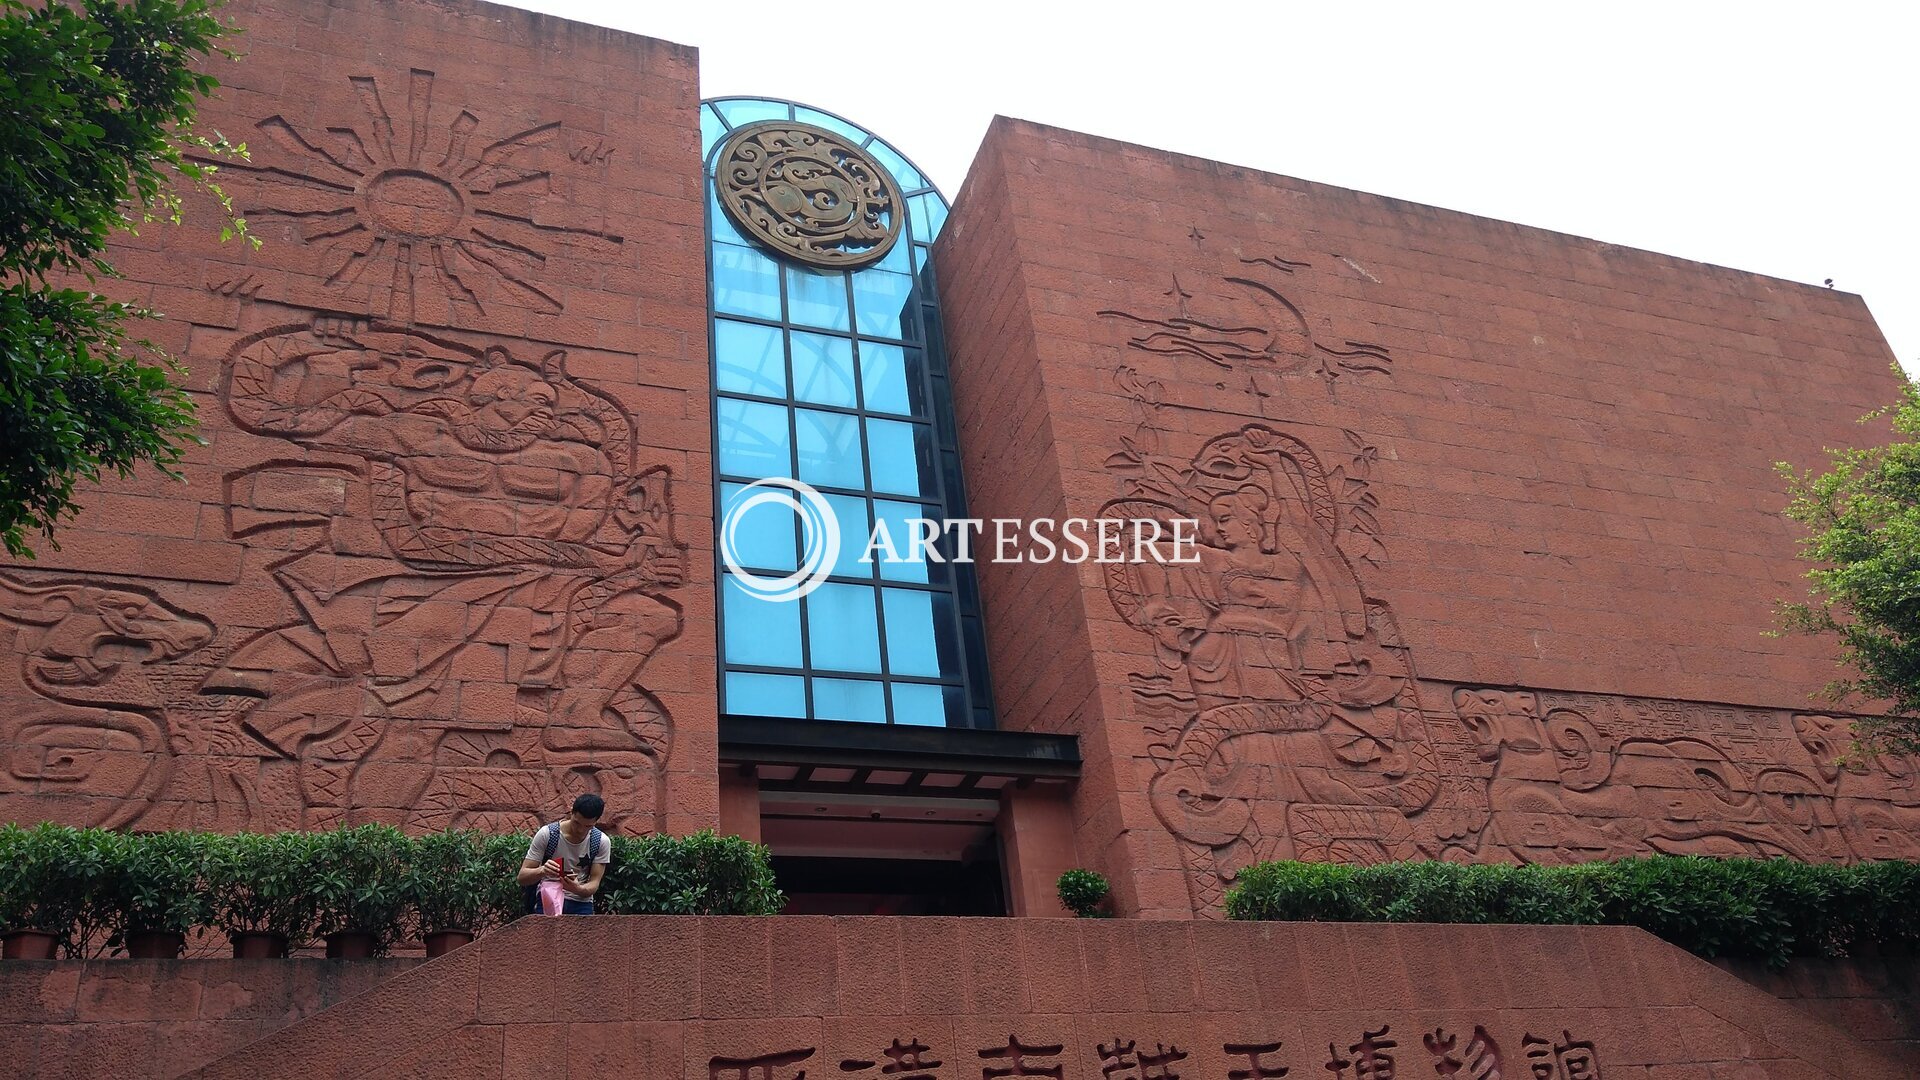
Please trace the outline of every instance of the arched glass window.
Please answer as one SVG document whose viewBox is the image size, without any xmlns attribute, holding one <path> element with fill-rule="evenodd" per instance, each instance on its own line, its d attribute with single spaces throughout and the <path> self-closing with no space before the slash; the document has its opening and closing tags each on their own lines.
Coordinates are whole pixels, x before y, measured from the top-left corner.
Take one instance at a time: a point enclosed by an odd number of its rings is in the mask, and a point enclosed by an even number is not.
<svg viewBox="0 0 1920 1080">
<path fill-rule="evenodd" d="M 860 560 L 876 518 L 904 551 L 911 518 L 941 521 L 966 515 L 929 249 L 947 216 L 947 203 L 908 159 L 864 129 L 829 113 L 778 100 L 727 97 L 702 104 L 701 120 L 707 189 L 717 522 L 739 499 L 744 485 L 768 477 L 799 478 L 825 495 L 841 527 L 841 543 L 827 581 L 799 600 L 768 601 L 746 590 L 720 562 L 721 711 L 726 714 L 963 727 L 994 726 L 972 566 L 925 560 L 906 563 Z M 879 261 L 858 269 L 819 269 L 749 238 L 722 209 L 715 188 L 716 152 L 742 126 L 774 120 L 812 125 L 845 139 L 890 173 L 907 210 L 897 239 Z M 801 561 L 803 537 L 794 515 L 774 505 L 747 511 L 735 536 L 734 555 L 746 570 L 773 576 L 792 572 Z M 950 540 L 935 546 L 950 555 Z"/>
</svg>

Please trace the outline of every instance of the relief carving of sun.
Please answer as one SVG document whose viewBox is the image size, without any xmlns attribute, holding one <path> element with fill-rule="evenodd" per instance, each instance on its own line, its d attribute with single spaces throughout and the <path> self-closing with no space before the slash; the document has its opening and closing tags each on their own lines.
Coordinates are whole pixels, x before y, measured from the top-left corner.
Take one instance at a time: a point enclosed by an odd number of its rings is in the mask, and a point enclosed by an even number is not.
<svg viewBox="0 0 1920 1080">
<path fill-rule="evenodd" d="M 319 273 L 328 289 L 367 299 L 369 313 L 400 323 L 420 321 L 454 323 L 497 304 L 511 304 L 549 314 L 561 311 L 562 302 L 544 271 L 558 244 L 620 245 L 623 238 L 604 227 L 566 219 L 573 210 L 550 199 L 560 122 L 541 124 L 486 142 L 480 118 L 464 108 L 449 122 L 433 123 L 434 73 L 415 69 L 409 74 L 403 114 L 395 118 L 375 77 L 350 78 L 362 115 L 311 138 L 280 114 L 258 122 L 256 129 L 275 148 L 272 159 L 220 166 L 252 178 L 237 199 L 242 216 L 258 225 L 278 220 L 288 222 L 297 241 L 320 249 Z M 560 159 L 597 167 L 609 156 L 603 141 Z"/>
</svg>

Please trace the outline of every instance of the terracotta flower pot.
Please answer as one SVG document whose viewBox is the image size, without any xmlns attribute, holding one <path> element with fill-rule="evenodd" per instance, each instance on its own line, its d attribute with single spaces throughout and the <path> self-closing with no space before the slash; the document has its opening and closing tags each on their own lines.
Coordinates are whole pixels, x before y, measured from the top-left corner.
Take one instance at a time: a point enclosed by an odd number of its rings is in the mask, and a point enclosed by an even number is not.
<svg viewBox="0 0 1920 1080">
<path fill-rule="evenodd" d="M 326 956 L 330 959 L 369 959 L 375 956 L 376 949 L 376 939 L 374 934 L 360 931 L 343 931 L 326 935 Z"/>
<path fill-rule="evenodd" d="M 231 935 L 233 946 L 233 957 L 237 959 L 266 959 L 287 957 L 288 943 L 285 935 L 265 932 L 239 932 Z"/>
<path fill-rule="evenodd" d="M 16 930 L 5 933 L 4 944 L 0 946 L 0 955 L 6 959 L 29 960 L 55 960 L 58 937 L 51 933 L 33 930 Z"/>
<path fill-rule="evenodd" d="M 130 959 L 177 959 L 184 948 L 185 936 L 180 932 L 140 930 L 128 932 L 126 936 L 126 950 Z"/>
<path fill-rule="evenodd" d="M 454 930 L 445 930 L 426 934 L 424 940 L 426 954 L 428 958 L 438 957 L 474 940 L 474 934 L 468 931 Z"/>
</svg>

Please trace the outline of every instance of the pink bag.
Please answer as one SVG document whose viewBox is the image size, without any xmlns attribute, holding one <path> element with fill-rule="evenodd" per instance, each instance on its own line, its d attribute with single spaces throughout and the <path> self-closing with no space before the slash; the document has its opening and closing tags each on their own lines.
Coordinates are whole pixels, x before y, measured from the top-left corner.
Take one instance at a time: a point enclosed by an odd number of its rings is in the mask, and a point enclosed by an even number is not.
<svg viewBox="0 0 1920 1080">
<path fill-rule="evenodd" d="M 543 914 L 550 916 L 559 916 L 563 912 L 566 893 L 559 878 L 549 878 L 541 881 L 538 887 L 538 894 Z"/>
</svg>

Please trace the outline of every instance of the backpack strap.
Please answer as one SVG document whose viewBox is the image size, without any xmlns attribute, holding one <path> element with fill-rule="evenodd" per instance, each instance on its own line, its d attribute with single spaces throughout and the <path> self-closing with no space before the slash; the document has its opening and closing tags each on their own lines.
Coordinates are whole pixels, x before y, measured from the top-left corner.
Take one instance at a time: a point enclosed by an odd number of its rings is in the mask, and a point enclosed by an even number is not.
<svg viewBox="0 0 1920 1080">
<path fill-rule="evenodd" d="M 552 860 L 557 852 L 561 835 L 559 823 L 552 823 L 545 827 L 549 835 L 546 843 L 543 862 Z"/>
<path fill-rule="evenodd" d="M 603 833 L 596 827 L 590 830 L 589 843 L 589 862 L 594 863 L 599 861 L 601 846 L 604 839 Z"/>
</svg>

